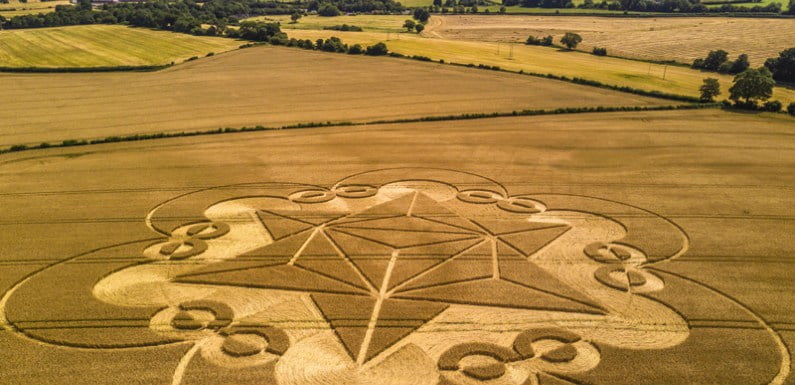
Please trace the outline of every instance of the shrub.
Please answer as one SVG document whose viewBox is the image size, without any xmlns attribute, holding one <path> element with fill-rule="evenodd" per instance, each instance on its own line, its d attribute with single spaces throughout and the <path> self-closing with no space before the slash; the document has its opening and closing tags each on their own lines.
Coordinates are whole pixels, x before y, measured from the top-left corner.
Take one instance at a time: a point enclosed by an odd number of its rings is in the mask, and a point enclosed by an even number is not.
<svg viewBox="0 0 795 385">
<path fill-rule="evenodd" d="M 354 32 L 362 32 L 363 30 L 361 27 L 353 25 L 341 24 L 343 25 L 337 25 L 324 27 L 323 29 L 326 30 L 349 31 Z"/>
<path fill-rule="evenodd" d="M 606 56 L 607 54 L 607 50 L 606 48 L 594 47 L 593 50 L 593 54 L 597 56 Z"/>
<path fill-rule="evenodd" d="M 795 116 L 795 102 L 793 102 L 789 104 L 787 108 L 787 112 L 791 115 Z"/>
<path fill-rule="evenodd" d="M 280 32 L 272 36 L 268 39 L 268 42 L 273 45 L 284 45 L 284 46 L 288 45 L 289 40 L 287 35 L 283 33 Z"/>
<path fill-rule="evenodd" d="M 339 9 L 335 6 L 331 4 L 325 3 L 318 9 L 318 15 L 321 16 L 328 17 L 339 16 L 341 13 Z"/>
<path fill-rule="evenodd" d="M 323 51 L 328 52 L 336 52 L 341 53 L 347 51 L 347 48 L 339 38 L 333 36 L 328 39 L 324 40 L 320 39 L 317 44 L 317 48 Z"/>
<path fill-rule="evenodd" d="M 356 55 L 365 53 L 363 47 L 359 44 L 354 44 L 353 46 L 349 47 L 348 54 Z"/>
<path fill-rule="evenodd" d="M 563 44 L 570 50 L 576 48 L 577 45 L 582 41 L 582 37 L 579 35 L 575 33 L 570 32 L 566 32 L 560 41 Z"/>
<path fill-rule="evenodd" d="M 187 61 L 191 61 L 198 60 L 198 56 L 193 56 L 187 59 L 185 60 Z"/>
<path fill-rule="evenodd" d="M 415 8 L 413 14 L 413 18 L 417 20 L 422 23 L 423 23 L 427 22 L 430 16 L 430 14 L 426 9 L 422 8 Z"/>
<path fill-rule="evenodd" d="M 12 152 L 23 151 L 27 149 L 27 146 L 25 145 L 14 145 L 10 147 L 9 151 Z"/>
<path fill-rule="evenodd" d="M 215 53 L 214 52 L 210 52 L 206 54 L 206 57 L 210 57 L 215 55 Z"/>
<path fill-rule="evenodd" d="M 388 48 L 382 41 L 371 46 L 367 46 L 365 54 L 367 55 L 374 56 L 379 56 L 386 55 L 388 52 Z"/>
<path fill-rule="evenodd" d="M 542 38 L 538 38 L 534 36 L 529 36 L 526 42 L 527 45 L 531 45 L 550 46 L 552 45 L 553 39 L 551 35 Z"/>
<path fill-rule="evenodd" d="M 781 111 L 783 106 L 781 102 L 777 100 L 772 100 L 774 101 L 769 101 L 764 104 L 763 106 L 763 110 L 766 111 L 773 112 L 777 112 Z"/>
</svg>

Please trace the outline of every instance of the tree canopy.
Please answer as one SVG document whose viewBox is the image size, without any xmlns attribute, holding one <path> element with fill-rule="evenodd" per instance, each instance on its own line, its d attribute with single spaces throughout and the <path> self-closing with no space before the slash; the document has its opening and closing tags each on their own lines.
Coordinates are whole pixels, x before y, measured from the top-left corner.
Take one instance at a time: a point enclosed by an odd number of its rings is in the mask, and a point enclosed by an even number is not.
<svg viewBox="0 0 795 385">
<path fill-rule="evenodd" d="M 769 99 L 772 95 L 773 89 L 775 82 L 770 71 L 766 68 L 762 67 L 761 69 L 749 69 L 735 76 L 733 86 L 729 89 L 730 95 L 730 99 L 738 103 L 742 99 L 747 106 L 756 106 L 757 101 Z"/>
<path fill-rule="evenodd" d="M 771 72 L 775 80 L 784 82 L 795 83 L 795 47 L 793 47 L 780 52 L 779 57 L 768 59 L 764 64 Z"/>
<path fill-rule="evenodd" d="M 570 32 L 566 32 L 560 41 L 563 44 L 569 49 L 573 49 L 582 41 L 582 37 L 579 35 L 575 33 Z"/>
<path fill-rule="evenodd" d="M 710 102 L 714 101 L 715 97 L 721 94 L 720 85 L 718 79 L 712 78 L 705 78 L 701 87 L 700 88 L 700 97 L 701 101 L 706 102 Z"/>
</svg>

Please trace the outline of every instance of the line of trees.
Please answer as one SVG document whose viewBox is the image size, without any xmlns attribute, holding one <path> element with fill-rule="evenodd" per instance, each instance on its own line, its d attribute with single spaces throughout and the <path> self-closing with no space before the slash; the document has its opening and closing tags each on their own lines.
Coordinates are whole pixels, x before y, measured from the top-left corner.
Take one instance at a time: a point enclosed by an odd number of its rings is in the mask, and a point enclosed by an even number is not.
<svg viewBox="0 0 795 385">
<path fill-rule="evenodd" d="M 719 49 L 710 51 L 705 58 L 695 60 L 691 67 L 697 69 L 722 73 L 735 74 L 740 74 L 750 68 L 750 64 L 747 54 L 740 54 L 734 61 L 728 60 L 729 56 L 728 52 Z M 786 83 L 795 83 L 795 47 L 780 51 L 779 57 L 770 58 L 765 61 L 764 66 L 771 74 L 775 81 Z"/>
<path fill-rule="evenodd" d="M 750 68 L 738 74 L 734 77 L 732 86 L 729 89 L 729 99 L 725 101 L 726 105 L 733 105 L 738 108 L 753 110 L 760 110 L 772 112 L 780 112 L 784 106 L 779 100 L 768 100 L 772 97 L 774 87 L 776 83 L 771 72 L 765 66 L 758 69 Z M 705 78 L 700 89 L 700 100 L 703 102 L 713 102 L 717 96 L 721 95 L 721 87 L 718 79 L 712 78 Z M 791 114 L 795 115 L 795 102 L 787 106 L 787 111 Z"/>
<path fill-rule="evenodd" d="M 388 13 L 401 12 L 406 8 L 393 0 L 325 0 L 321 3 L 315 0 L 305 3 L 298 2 L 290 3 L 273 0 L 210 0 L 199 2 L 192 0 L 154 0 L 138 3 L 116 3 L 103 5 L 100 9 L 94 11 L 90 0 L 79 0 L 76 5 L 57 5 L 54 12 L 16 16 L 6 20 L 0 19 L 2 28 L 9 29 L 50 27 L 87 24 L 123 24 L 184 32 L 197 32 L 196 28 L 204 24 L 223 26 L 238 23 L 240 19 L 253 16 L 272 14 L 294 14 L 303 10 L 316 11 L 320 14 L 326 13 L 330 16 L 338 15 L 342 12 L 383 12 Z"/>
<path fill-rule="evenodd" d="M 728 60 L 728 52 L 719 49 L 719 50 L 710 51 L 706 57 L 702 59 L 696 59 L 691 66 L 692 68 L 718 72 L 722 73 L 737 74 L 742 72 L 749 68 L 750 65 L 747 54 L 740 54 L 735 61 Z"/>
<path fill-rule="evenodd" d="M 745 7 L 727 3 L 719 7 L 709 8 L 699 0 L 604 0 L 597 2 L 593 0 L 585 0 L 575 7 L 583 9 L 595 9 L 621 11 L 676 13 L 749 13 L 753 12 L 774 13 L 782 12 L 782 5 L 776 2 L 765 5 L 759 5 L 751 7 Z M 517 6 L 533 8 L 575 8 L 573 0 L 502 0 L 502 6 Z M 791 0 L 788 9 L 785 13 L 795 14 L 795 0 Z M 450 0 L 453 4 L 455 7 L 455 0 Z"/>
</svg>

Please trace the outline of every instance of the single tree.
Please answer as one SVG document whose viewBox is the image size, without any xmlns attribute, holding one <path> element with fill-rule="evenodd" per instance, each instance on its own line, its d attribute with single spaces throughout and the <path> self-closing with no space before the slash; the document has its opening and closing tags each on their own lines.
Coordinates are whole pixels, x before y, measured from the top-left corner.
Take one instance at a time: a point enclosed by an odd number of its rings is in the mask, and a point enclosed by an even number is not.
<svg viewBox="0 0 795 385">
<path fill-rule="evenodd" d="M 422 24 L 416 24 L 414 28 L 415 30 L 418 34 L 422 32 L 424 30 L 425 26 Z"/>
<path fill-rule="evenodd" d="M 795 116 L 795 102 L 793 102 L 789 104 L 787 108 L 787 111 L 790 115 Z"/>
<path fill-rule="evenodd" d="M 710 102 L 714 101 L 715 97 L 721 94 L 719 81 L 715 78 L 705 78 L 701 87 L 700 88 L 701 93 L 700 98 L 702 102 Z"/>
<path fill-rule="evenodd" d="M 749 107 L 755 107 L 758 100 L 768 100 L 772 95 L 773 88 L 775 83 L 769 70 L 764 67 L 760 69 L 749 69 L 735 76 L 733 86 L 729 89 L 730 95 L 730 99 L 739 104 L 740 99 L 744 99 L 744 104 Z"/>
<path fill-rule="evenodd" d="M 582 40 L 581 36 L 575 33 L 570 32 L 566 32 L 564 36 L 561 38 L 560 42 L 566 46 L 569 50 L 576 48 L 576 47 Z"/>
<path fill-rule="evenodd" d="M 413 14 L 413 18 L 417 20 L 422 23 L 423 23 L 427 22 L 430 16 L 430 13 L 424 8 L 415 8 Z"/>
<path fill-rule="evenodd" d="M 433 5 L 437 7 L 441 7 L 442 5 L 442 0 L 433 0 Z"/>
<path fill-rule="evenodd" d="M 408 19 L 404 21 L 403 27 L 407 29 L 407 32 L 411 32 L 414 28 L 416 24 L 413 20 L 409 19 Z"/>
<path fill-rule="evenodd" d="M 501 6 L 499 10 L 500 15 L 501 14 L 505 14 L 507 11 L 506 7 L 505 6 Z"/>
<path fill-rule="evenodd" d="M 297 21 L 303 16 L 298 12 L 293 12 L 290 17 L 293 24 L 297 23 Z"/>
</svg>

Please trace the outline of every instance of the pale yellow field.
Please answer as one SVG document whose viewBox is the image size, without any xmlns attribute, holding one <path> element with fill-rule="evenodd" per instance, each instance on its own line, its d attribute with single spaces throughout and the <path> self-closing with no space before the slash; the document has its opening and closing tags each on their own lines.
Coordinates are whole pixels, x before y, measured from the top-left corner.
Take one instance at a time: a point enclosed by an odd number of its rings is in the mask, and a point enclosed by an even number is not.
<svg viewBox="0 0 795 385">
<path fill-rule="evenodd" d="M 674 101 L 657 99 L 545 79 L 389 58 L 378 58 L 309 51 L 293 48 L 259 46 L 182 64 L 162 71 L 139 73 L 26 74 L 0 74 L 3 91 L 0 95 L 0 145 L 37 144 L 43 141 L 103 138 L 109 136 L 142 133 L 174 132 L 261 125 L 276 126 L 313 122 L 368 121 L 471 113 L 504 112 L 527 109 L 554 109 L 559 107 L 661 105 L 681 104 Z"/>
<path fill-rule="evenodd" d="M 69 0 L 57 0 L 44 2 L 39 0 L 30 0 L 26 3 L 22 3 L 17 0 L 10 0 L 8 4 L 0 4 L 0 15 L 1 15 L 7 18 L 20 15 L 31 14 L 46 13 L 53 12 L 56 6 L 69 4 Z"/>
<path fill-rule="evenodd" d="M 51 28 L 9 30 L 0 31 L 0 67 L 86 67 L 160 65 L 183 61 L 194 56 L 204 56 L 210 52 L 221 53 L 238 48 L 243 42 L 238 40 L 216 37 L 199 37 L 186 34 L 159 31 L 143 28 L 132 28 L 119 25 L 85 25 Z"/>
<path fill-rule="evenodd" d="M 206 385 L 243 383 L 281 385 L 391 384 L 395 385 L 478 384 L 477 377 L 491 376 L 490 384 L 692 385 L 697 384 L 791 384 L 791 347 L 795 340 L 794 232 L 793 117 L 703 110 L 538 116 L 230 134 L 22 152 L 0 156 L 0 368 L 4 384 L 139 384 Z"/>
<path fill-rule="evenodd" d="M 792 47 L 795 40 L 795 22 L 789 19 L 693 17 L 630 18 L 604 17 L 550 17 L 510 15 L 497 17 L 461 15 L 433 16 L 425 35 L 454 39 L 486 41 L 523 42 L 531 35 L 538 36 L 552 35 L 556 41 L 566 32 L 576 32 L 584 38 L 578 49 L 590 52 L 594 46 L 607 48 L 610 55 L 657 60 L 674 60 L 690 64 L 695 58 L 702 58 L 711 50 L 722 49 L 728 51 L 731 59 L 744 52 L 749 55 L 752 66 L 761 66 L 767 58 L 776 57 L 780 51 Z"/>
<path fill-rule="evenodd" d="M 554 48 L 502 43 L 470 41 L 420 37 L 415 35 L 398 34 L 391 36 L 391 40 L 385 42 L 390 50 L 406 55 L 421 55 L 437 60 L 442 59 L 449 63 L 497 65 L 503 69 L 582 78 L 609 84 L 690 96 L 699 96 L 698 89 L 706 77 L 718 78 L 722 86 L 723 94 L 719 98 L 728 98 L 728 90 L 734 77 L 715 73 L 703 72 L 679 66 L 668 66 L 610 57 L 599 57 L 584 53 L 563 51 Z M 338 36 L 346 43 L 351 44 L 358 43 L 367 45 L 386 40 L 386 35 L 379 33 L 299 30 L 289 31 L 289 37 L 314 39 L 331 36 Z M 795 90 L 778 87 L 774 91 L 774 98 L 786 103 L 795 101 Z"/>
<path fill-rule="evenodd" d="M 254 17 L 245 20 L 253 21 L 280 22 L 282 30 L 301 29 L 321 29 L 328 27 L 346 24 L 360 27 L 366 32 L 400 32 L 407 31 L 402 27 L 406 19 L 411 19 L 411 15 L 347 15 L 343 15 L 335 17 L 325 17 L 314 15 L 307 15 L 299 19 L 297 23 L 292 23 L 289 15 L 273 15 Z"/>
</svg>

